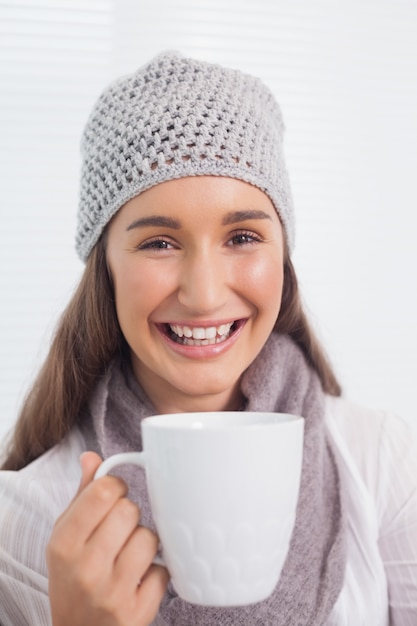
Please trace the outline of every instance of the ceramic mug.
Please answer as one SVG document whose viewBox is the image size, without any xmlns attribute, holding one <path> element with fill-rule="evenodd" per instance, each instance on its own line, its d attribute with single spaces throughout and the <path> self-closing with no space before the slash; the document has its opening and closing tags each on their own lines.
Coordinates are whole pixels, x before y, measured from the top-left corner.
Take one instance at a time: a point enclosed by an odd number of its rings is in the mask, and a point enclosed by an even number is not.
<svg viewBox="0 0 417 626">
<path fill-rule="evenodd" d="M 143 452 L 117 454 L 105 460 L 96 473 L 96 479 L 118 465 L 132 463 L 144 468 L 153 516 L 162 547 L 162 556 L 178 595 L 190 603 L 212 606 L 235 606 L 255 603 L 268 597 L 276 586 L 287 554 L 295 517 L 301 476 L 304 418 L 287 414 L 254 412 L 205 412 L 161 415 L 144 419 L 142 423 Z"/>
</svg>

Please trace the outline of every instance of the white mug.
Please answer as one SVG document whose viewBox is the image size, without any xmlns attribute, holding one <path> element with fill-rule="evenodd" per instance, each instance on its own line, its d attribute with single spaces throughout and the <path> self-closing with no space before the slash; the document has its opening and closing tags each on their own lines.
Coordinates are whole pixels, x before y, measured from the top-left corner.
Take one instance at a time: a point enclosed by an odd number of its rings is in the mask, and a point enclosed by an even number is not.
<svg viewBox="0 0 417 626">
<path fill-rule="evenodd" d="M 190 603 L 212 606 L 235 606 L 255 603 L 268 597 L 276 586 L 287 554 L 295 517 L 301 475 L 304 422 L 303 418 L 287 414 L 252 412 L 207 412 L 160 415 L 142 421 L 143 452 L 117 454 L 105 460 L 96 473 L 97 479 L 119 464 L 132 463 L 145 468 L 149 495 L 153 516 L 162 547 L 162 556 L 178 595 Z"/>
</svg>

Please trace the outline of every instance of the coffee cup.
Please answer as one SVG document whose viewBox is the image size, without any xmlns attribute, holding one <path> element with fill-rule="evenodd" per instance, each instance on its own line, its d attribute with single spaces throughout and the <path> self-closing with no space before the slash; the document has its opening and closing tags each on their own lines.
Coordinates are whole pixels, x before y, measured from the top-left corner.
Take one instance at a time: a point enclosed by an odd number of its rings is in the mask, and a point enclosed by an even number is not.
<svg viewBox="0 0 417 626">
<path fill-rule="evenodd" d="M 301 417 L 280 413 L 244 412 L 204 412 L 153 416 L 142 421 L 143 451 L 118 454 L 106 459 L 95 474 L 97 479 L 118 465 L 132 463 L 144 468 L 152 513 L 161 543 L 163 564 L 168 568 L 175 589 L 179 596 L 190 603 L 212 606 L 235 606 L 255 603 L 268 597 L 276 587 L 287 553 L 294 524 L 301 476 L 304 421 Z"/>
</svg>

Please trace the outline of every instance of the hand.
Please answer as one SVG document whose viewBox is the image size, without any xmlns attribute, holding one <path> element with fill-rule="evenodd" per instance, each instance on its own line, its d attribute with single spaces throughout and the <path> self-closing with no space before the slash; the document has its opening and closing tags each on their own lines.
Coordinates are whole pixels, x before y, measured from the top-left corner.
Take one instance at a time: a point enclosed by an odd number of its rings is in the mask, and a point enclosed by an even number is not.
<svg viewBox="0 0 417 626">
<path fill-rule="evenodd" d="M 158 538 L 149 529 L 139 526 L 140 510 L 126 497 L 127 488 L 124 482 L 115 477 L 107 476 L 94 481 L 94 475 L 101 462 L 101 458 L 92 451 L 81 456 L 82 478 L 78 493 L 68 508 L 58 519 L 54 527 L 47 549 L 47 562 L 49 573 L 49 594 L 53 626 L 148 626 L 155 619 L 169 579 L 168 571 L 163 567 L 152 564 L 158 547 Z"/>
</svg>

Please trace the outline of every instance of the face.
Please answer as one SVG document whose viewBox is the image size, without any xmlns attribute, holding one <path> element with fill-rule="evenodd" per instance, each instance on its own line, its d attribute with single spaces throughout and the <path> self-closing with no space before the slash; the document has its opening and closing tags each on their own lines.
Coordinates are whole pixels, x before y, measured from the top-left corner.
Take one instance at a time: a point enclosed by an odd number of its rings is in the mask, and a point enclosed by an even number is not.
<svg viewBox="0 0 417 626">
<path fill-rule="evenodd" d="M 197 176 L 164 182 L 142 193 L 123 206 L 110 223 L 107 234 L 107 260 L 114 287 L 117 315 L 124 336 L 130 347 L 134 372 L 141 385 L 159 413 L 237 409 L 240 401 L 239 382 L 242 374 L 258 354 L 268 337 L 277 319 L 281 303 L 284 249 L 282 228 L 276 212 L 269 198 L 254 186 L 232 178 Z"/>
</svg>

